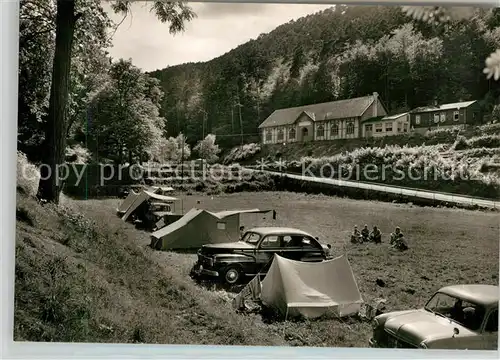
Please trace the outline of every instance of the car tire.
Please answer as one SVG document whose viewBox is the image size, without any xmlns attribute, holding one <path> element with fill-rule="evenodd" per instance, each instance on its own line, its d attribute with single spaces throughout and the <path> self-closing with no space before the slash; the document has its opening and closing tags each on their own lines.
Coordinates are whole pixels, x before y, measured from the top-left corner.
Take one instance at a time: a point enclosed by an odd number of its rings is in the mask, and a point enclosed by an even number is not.
<svg viewBox="0 0 500 360">
<path fill-rule="evenodd" d="M 224 270 L 222 280 L 223 280 L 225 284 L 230 285 L 230 286 L 238 284 L 240 282 L 242 275 L 240 270 L 239 267 L 235 266 L 229 266 Z"/>
</svg>

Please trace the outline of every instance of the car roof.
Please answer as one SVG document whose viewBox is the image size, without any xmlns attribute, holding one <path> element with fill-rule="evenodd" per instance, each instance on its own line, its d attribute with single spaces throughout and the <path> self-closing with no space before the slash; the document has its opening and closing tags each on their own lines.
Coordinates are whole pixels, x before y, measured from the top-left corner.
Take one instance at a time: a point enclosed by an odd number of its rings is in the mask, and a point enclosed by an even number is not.
<svg viewBox="0 0 500 360">
<path fill-rule="evenodd" d="M 312 235 L 302 230 L 294 228 L 288 227 L 256 227 L 248 230 L 249 232 L 253 232 L 257 233 L 261 235 L 299 235 L 306 236 L 314 238 Z"/>
<path fill-rule="evenodd" d="M 485 306 L 491 306 L 496 304 L 497 306 L 500 298 L 499 293 L 499 286 L 494 285 L 478 284 L 464 284 L 460 285 L 456 285 L 448 286 L 441 288 L 438 292 L 444 293 L 458 298 Z"/>
</svg>

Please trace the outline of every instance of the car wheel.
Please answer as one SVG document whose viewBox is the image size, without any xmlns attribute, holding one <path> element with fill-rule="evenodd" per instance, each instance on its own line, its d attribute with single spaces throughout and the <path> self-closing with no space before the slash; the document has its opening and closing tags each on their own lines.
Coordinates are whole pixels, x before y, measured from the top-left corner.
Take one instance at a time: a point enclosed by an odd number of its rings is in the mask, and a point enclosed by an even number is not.
<svg viewBox="0 0 500 360">
<path fill-rule="evenodd" d="M 233 285 L 237 284 L 240 281 L 241 275 L 239 268 L 235 266 L 230 266 L 225 270 L 224 274 L 223 279 L 226 284 Z"/>
</svg>

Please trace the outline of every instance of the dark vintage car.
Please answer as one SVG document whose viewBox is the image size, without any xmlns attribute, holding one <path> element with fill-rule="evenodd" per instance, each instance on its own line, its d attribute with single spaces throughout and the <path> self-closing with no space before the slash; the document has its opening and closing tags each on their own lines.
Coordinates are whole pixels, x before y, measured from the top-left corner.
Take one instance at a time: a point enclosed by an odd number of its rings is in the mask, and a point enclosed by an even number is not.
<svg viewBox="0 0 500 360">
<path fill-rule="evenodd" d="M 267 272 L 274 254 L 293 260 L 311 262 L 320 262 L 330 257 L 331 246 L 320 244 L 316 238 L 306 232 L 295 228 L 279 227 L 260 227 L 247 230 L 240 242 L 204 245 L 198 252 L 198 260 L 191 271 L 191 276 L 196 279 L 205 278 L 212 280 L 219 280 L 228 285 L 234 285 L 241 282 L 244 278 L 248 278 L 259 274 L 263 275 Z"/>
</svg>

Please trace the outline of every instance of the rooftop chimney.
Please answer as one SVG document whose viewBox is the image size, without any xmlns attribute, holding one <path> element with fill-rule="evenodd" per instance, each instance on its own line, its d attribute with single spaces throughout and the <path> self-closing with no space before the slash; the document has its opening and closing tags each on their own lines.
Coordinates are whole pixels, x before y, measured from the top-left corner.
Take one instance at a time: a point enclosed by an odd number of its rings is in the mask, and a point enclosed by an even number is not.
<svg viewBox="0 0 500 360">
<path fill-rule="evenodd" d="M 377 117 L 378 115 L 378 96 L 379 96 L 378 92 L 373 92 L 374 101 L 373 104 L 373 117 Z"/>
</svg>

